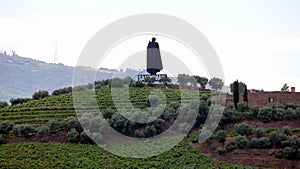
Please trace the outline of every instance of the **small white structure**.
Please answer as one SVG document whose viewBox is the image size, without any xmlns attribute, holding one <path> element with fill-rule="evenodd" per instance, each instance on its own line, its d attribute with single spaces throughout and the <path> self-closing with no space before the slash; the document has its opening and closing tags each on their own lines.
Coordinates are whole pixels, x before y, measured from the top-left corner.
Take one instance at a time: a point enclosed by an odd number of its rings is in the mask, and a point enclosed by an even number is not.
<svg viewBox="0 0 300 169">
<path fill-rule="evenodd" d="M 137 76 L 137 80 L 143 82 L 145 82 L 145 80 L 147 77 L 154 78 L 156 82 L 157 81 L 158 81 L 162 78 L 168 77 L 167 76 L 166 74 L 162 74 L 150 75 L 146 70 L 142 70 L 144 71 L 139 72 Z"/>
</svg>

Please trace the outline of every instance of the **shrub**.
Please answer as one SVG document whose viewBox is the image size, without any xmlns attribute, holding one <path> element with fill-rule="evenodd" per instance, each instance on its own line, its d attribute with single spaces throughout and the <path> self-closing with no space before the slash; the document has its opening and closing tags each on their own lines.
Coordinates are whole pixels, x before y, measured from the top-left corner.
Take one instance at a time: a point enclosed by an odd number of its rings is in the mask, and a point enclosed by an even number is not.
<svg viewBox="0 0 300 169">
<path fill-rule="evenodd" d="M 159 102 L 159 98 L 157 96 L 153 96 L 151 95 L 147 98 L 147 102 L 148 106 L 150 106 L 154 107 L 158 106 Z"/>
<path fill-rule="evenodd" d="M 285 114 L 285 110 L 281 108 L 276 108 L 276 110 L 273 116 L 273 119 L 279 121 L 283 120 Z"/>
<path fill-rule="evenodd" d="M 51 120 L 48 124 L 50 131 L 55 131 L 60 129 L 61 127 L 61 122 L 54 120 L 52 122 Z"/>
<path fill-rule="evenodd" d="M 266 148 L 271 148 L 272 146 L 269 138 L 265 137 L 260 138 L 258 139 L 258 143 L 256 144 L 258 144 L 258 148 L 263 148 L 261 149 Z"/>
<path fill-rule="evenodd" d="M 227 153 L 230 152 L 231 152 L 236 149 L 235 143 L 231 141 L 226 141 L 224 147 Z"/>
<path fill-rule="evenodd" d="M 5 140 L 3 136 L 1 134 L 0 137 L 0 145 L 3 144 L 5 144 Z"/>
<path fill-rule="evenodd" d="M 261 128 L 257 128 L 256 131 L 256 137 L 263 137 L 265 135 L 265 131 Z"/>
<path fill-rule="evenodd" d="M 260 107 L 255 105 L 250 107 L 250 113 L 251 111 L 256 118 L 259 112 L 259 109 Z"/>
<path fill-rule="evenodd" d="M 136 87 L 140 87 L 138 88 L 144 87 L 144 84 L 140 81 L 136 81 L 133 86 Z"/>
<path fill-rule="evenodd" d="M 67 87 L 59 89 L 53 91 L 52 94 L 52 96 L 55 96 L 63 94 L 70 93 L 72 92 L 72 87 Z"/>
<path fill-rule="evenodd" d="M 285 111 L 284 118 L 288 120 L 292 120 L 297 117 L 296 111 L 290 108 L 289 108 Z"/>
<path fill-rule="evenodd" d="M 253 132 L 253 127 L 249 125 L 244 123 L 239 123 L 241 124 L 236 124 L 235 127 L 235 132 L 236 132 L 241 135 L 245 135 L 248 136 L 252 134 Z"/>
<path fill-rule="evenodd" d="M 67 133 L 67 137 L 66 135 L 68 141 L 71 143 L 78 143 L 79 139 L 78 140 L 79 134 L 76 130 L 77 129 L 73 128 Z"/>
<path fill-rule="evenodd" d="M 80 135 L 80 143 L 85 144 L 95 144 L 91 138 L 89 137 L 85 131 L 83 131 Z"/>
<path fill-rule="evenodd" d="M 258 139 L 254 137 L 252 139 L 251 137 L 250 143 L 249 143 L 251 148 L 258 148 Z"/>
<path fill-rule="evenodd" d="M 40 126 L 42 127 L 38 127 L 37 131 L 37 135 L 39 136 L 44 134 L 50 131 L 50 128 L 47 126 Z"/>
<path fill-rule="evenodd" d="M 283 126 L 282 128 L 282 132 L 287 135 L 289 135 L 291 132 L 291 127 L 289 126 Z"/>
<path fill-rule="evenodd" d="M 47 97 L 49 97 L 49 95 L 48 91 L 42 90 L 40 90 L 36 92 L 32 95 L 32 99 L 36 100 L 41 99 Z"/>
<path fill-rule="evenodd" d="M 294 149 L 299 149 L 300 147 L 300 138 L 296 135 L 295 135 L 288 137 L 288 139 L 286 141 L 288 145 L 289 146 L 293 148 Z"/>
<path fill-rule="evenodd" d="M 245 112 L 243 113 L 245 118 L 247 119 L 251 119 L 255 117 L 257 117 L 252 113 L 254 112 Z"/>
<path fill-rule="evenodd" d="M 297 106 L 293 103 L 287 103 L 286 105 L 286 109 L 290 109 L 288 108 L 292 109 L 296 109 Z"/>
<path fill-rule="evenodd" d="M 178 126 L 180 132 L 183 133 L 190 131 L 189 130 L 189 124 L 185 123 L 180 123 Z"/>
<path fill-rule="evenodd" d="M 237 111 L 234 109 L 225 108 L 223 115 L 221 119 L 222 123 L 232 122 L 236 122 L 240 120 L 241 118 L 241 113 Z"/>
<path fill-rule="evenodd" d="M 239 135 L 239 136 L 236 137 L 235 142 L 236 147 L 240 149 L 247 148 L 249 144 L 249 143 L 248 139 L 244 136 Z"/>
<path fill-rule="evenodd" d="M 249 110 L 248 104 L 245 102 L 242 102 L 238 103 L 238 111 L 241 112 L 245 112 Z"/>
<path fill-rule="evenodd" d="M 136 130 L 134 134 L 135 137 L 138 138 L 145 138 L 145 134 L 144 130 Z"/>
<path fill-rule="evenodd" d="M 202 94 L 200 98 L 201 100 L 206 102 L 209 98 L 210 97 L 206 94 Z"/>
<path fill-rule="evenodd" d="M 24 103 L 29 101 L 33 99 L 30 98 L 12 98 L 11 97 L 10 102 L 13 107 L 15 105 Z"/>
<path fill-rule="evenodd" d="M 156 128 L 152 125 L 150 126 L 146 126 L 145 129 L 145 134 L 147 137 L 151 137 L 155 135 L 156 135 L 157 132 Z"/>
<path fill-rule="evenodd" d="M 290 147 L 285 147 L 283 151 L 284 157 L 290 159 L 293 157 L 293 149 Z"/>
<path fill-rule="evenodd" d="M 271 142 L 277 146 L 281 146 L 281 142 L 285 140 L 286 140 L 286 136 L 283 132 L 279 131 L 272 131 L 270 135 L 270 138 Z"/>
<path fill-rule="evenodd" d="M 0 108 L 4 108 L 4 107 L 8 106 L 8 103 L 5 101 L 0 101 Z"/>
<path fill-rule="evenodd" d="M 16 136 L 20 135 L 23 136 L 27 136 L 31 133 L 34 133 L 35 131 L 35 130 L 32 126 L 28 124 L 23 124 L 25 125 L 17 125 L 13 127 L 13 131 Z"/>
<path fill-rule="evenodd" d="M 266 123 L 271 121 L 272 115 L 272 108 L 268 106 L 264 106 L 266 107 L 261 107 L 259 110 L 257 117 L 263 122 Z"/>
<path fill-rule="evenodd" d="M 218 146 L 217 151 L 219 155 L 224 155 L 226 152 L 225 148 L 221 147 L 219 147 Z"/>
<path fill-rule="evenodd" d="M 13 123 L 12 123 L 8 121 L 4 121 L 0 123 L 0 134 L 8 134 L 9 132 L 10 131 L 11 131 L 13 127 Z"/>
<path fill-rule="evenodd" d="M 225 142 L 226 140 L 226 132 L 223 130 L 218 130 L 215 135 L 215 138 L 220 142 Z"/>
<path fill-rule="evenodd" d="M 111 109 L 107 109 L 103 110 L 103 114 L 102 112 L 103 118 L 108 119 L 110 119 L 114 113 L 115 111 Z"/>
<path fill-rule="evenodd" d="M 300 106 L 299 104 L 295 110 L 295 116 L 298 118 L 300 118 Z"/>
<path fill-rule="evenodd" d="M 300 154 L 299 150 L 295 149 L 294 149 L 291 147 L 285 147 L 283 150 L 283 154 L 285 158 L 290 159 L 300 159 Z"/>
<path fill-rule="evenodd" d="M 75 117 L 70 117 L 65 119 L 64 118 L 63 124 L 63 128 L 69 131 L 73 128 L 76 129 L 77 132 L 80 133 L 83 131 L 83 130 L 77 118 Z"/>
</svg>

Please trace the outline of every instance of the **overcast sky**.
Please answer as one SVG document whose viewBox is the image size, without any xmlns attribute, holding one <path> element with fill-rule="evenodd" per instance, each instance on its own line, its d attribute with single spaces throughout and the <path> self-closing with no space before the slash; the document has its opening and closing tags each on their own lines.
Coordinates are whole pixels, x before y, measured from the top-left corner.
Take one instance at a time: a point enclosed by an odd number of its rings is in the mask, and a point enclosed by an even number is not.
<svg viewBox="0 0 300 169">
<path fill-rule="evenodd" d="M 201 1 L 197 0 L 185 1 L 166 0 L 162 1 L 156 0 L 147 1 L 141 0 L 113 1 L 86 1 L 30 0 L 0 0 L 0 50 L 10 51 L 15 50 L 18 55 L 53 63 L 55 50 L 55 43 L 57 43 L 57 51 L 58 61 L 67 65 L 75 66 L 81 51 L 89 39 L 104 26 L 125 16 L 143 13 L 159 13 L 171 15 L 183 19 L 197 27 L 208 39 L 216 51 L 223 67 L 226 85 L 237 79 L 248 84 L 248 88 L 271 90 L 279 90 L 284 83 L 296 87 L 296 91 L 300 91 L 300 10 L 300 1 L 294 0 L 281 1 L 277 0 L 225 1 Z M 111 68 L 115 68 L 119 65 L 107 65 Z M 199 65 L 190 65 L 195 67 Z"/>
</svg>

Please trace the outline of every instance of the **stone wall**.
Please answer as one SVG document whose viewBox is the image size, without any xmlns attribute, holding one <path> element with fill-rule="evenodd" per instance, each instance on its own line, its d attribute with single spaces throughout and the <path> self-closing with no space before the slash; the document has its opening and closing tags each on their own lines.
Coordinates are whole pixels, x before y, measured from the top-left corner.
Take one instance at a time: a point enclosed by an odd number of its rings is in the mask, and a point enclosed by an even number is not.
<svg viewBox="0 0 300 169">
<path fill-rule="evenodd" d="M 267 104 L 273 101 L 273 103 L 278 104 L 285 104 L 289 103 L 300 104 L 300 92 L 287 92 L 276 91 L 272 92 L 262 92 L 252 93 L 248 93 L 248 105 L 258 105 L 262 106 Z M 229 104 L 227 103 L 233 102 L 233 97 L 232 95 L 228 95 L 226 99 L 226 103 Z M 241 93 L 240 98 L 240 102 L 243 101 L 243 96 Z"/>
</svg>

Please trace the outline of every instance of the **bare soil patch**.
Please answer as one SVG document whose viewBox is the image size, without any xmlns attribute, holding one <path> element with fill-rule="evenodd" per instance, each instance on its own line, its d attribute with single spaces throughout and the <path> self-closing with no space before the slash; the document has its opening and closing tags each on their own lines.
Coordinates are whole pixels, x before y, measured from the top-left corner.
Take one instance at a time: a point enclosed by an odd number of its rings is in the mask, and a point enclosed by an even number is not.
<svg viewBox="0 0 300 169">
<path fill-rule="evenodd" d="M 18 143 L 35 142 L 43 142 L 45 143 L 50 142 L 67 143 L 68 143 L 68 140 L 66 138 L 67 131 L 65 130 L 60 130 L 62 131 L 49 132 L 39 136 L 35 135 L 37 134 L 30 135 L 26 137 L 20 136 L 11 136 L 7 138 L 6 137 L 6 141 L 9 145 L 9 143 Z"/>
</svg>

